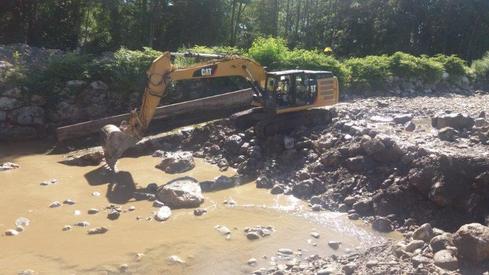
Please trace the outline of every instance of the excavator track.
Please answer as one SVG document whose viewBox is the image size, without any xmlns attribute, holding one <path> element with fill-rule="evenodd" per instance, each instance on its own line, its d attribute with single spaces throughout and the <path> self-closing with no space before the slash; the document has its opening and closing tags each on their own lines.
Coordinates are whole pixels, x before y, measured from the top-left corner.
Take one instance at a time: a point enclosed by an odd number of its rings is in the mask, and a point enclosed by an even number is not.
<svg viewBox="0 0 489 275">
<path fill-rule="evenodd" d="M 330 123 L 335 115 L 334 109 L 329 109 L 320 108 L 316 109 L 312 109 L 299 112 L 272 115 L 257 122 L 254 127 L 256 136 L 261 139 L 279 134 L 286 134 L 302 126 L 309 127 L 324 125 L 326 125 Z"/>
</svg>

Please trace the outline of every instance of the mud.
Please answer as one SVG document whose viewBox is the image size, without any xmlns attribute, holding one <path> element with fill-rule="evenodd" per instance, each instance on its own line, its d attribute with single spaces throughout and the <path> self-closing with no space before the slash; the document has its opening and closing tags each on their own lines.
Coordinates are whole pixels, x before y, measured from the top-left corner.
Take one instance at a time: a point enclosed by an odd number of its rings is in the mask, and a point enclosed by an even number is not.
<svg viewBox="0 0 489 275">
<path fill-rule="evenodd" d="M 208 210 L 206 215 L 195 217 L 192 209 L 174 210 L 171 219 L 161 223 L 149 219 L 157 209 L 153 207 L 151 201 L 138 199 L 134 194 L 152 182 L 162 184 L 176 177 L 186 175 L 201 180 L 210 180 L 219 175 L 231 175 L 235 173 L 233 168 L 221 173 L 216 167 L 196 157 L 196 168 L 183 174 L 171 175 L 154 168 L 159 159 L 148 156 L 125 158 L 118 162 L 119 174 L 114 177 L 108 174 L 102 166 L 68 166 L 59 162 L 64 159 L 63 155 L 47 154 L 52 148 L 51 144 L 35 143 L 23 143 L 0 146 L 0 163 L 7 160 L 14 161 L 20 165 L 20 169 L 0 173 L 2 192 L 0 196 L 0 228 L 2 232 L 14 226 L 15 219 L 26 216 L 31 222 L 18 236 L 0 236 L 0 264 L 3 274 L 16 274 L 21 270 L 31 269 L 41 274 L 87 273 L 94 274 L 118 273 L 124 271 L 142 274 L 238 274 L 249 273 L 261 266 L 267 266 L 277 249 L 288 248 L 297 253 L 300 248 L 303 258 L 315 254 L 327 257 L 333 254 L 339 255 L 385 242 L 387 237 L 400 238 L 396 235 L 384 235 L 373 232 L 361 222 L 348 221 L 345 214 L 330 212 L 311 212 L 306 203 L 291 196 L 272 196 L 265 190 L 256 189 L 253 182 L 234 188 L 205 194 L 205 203 L 200 207 Z M 244 228 L 258 225 L 272 225 L 276 230 L 269 236 L 253 241 L 246 239 Z M 105 208 L 112 204 L 123 207 L 119 219 L 109 220 Z M 231 239 L 227 240 L 213 228 L 217 225 L 224 225 L 231 230 Z M 87 235 L 89 229 L 103 226 L 109 230 L 103 234 Z M 54 201 L 62 202 L 69 198 L 74 204 L 64 204 L 56 209 L 47 207 Z M 327 245 L 328 241 L 339 241 L 343 244 L 335 251 Z M 72 224 L 87 220 L 91 224 L 84 228 Z M 56 184 L 44 186 L 40 182 L 55 178 Z M 234 200 L 237 204 L 231 208 L 222 203 L 226 200 Z M 256 265 L 251 266 L 247 264 L 249 258 L 257 258 Z M 92 207 L 101 210 L 96 214 L 87 214 Z M 310 236 L 313 231 L 320 234 L 319 240 Z M 63 231 L 64 225 L 72 225 L 71 230 Z M 185 263 L 177 263 L 172 256 L 176 256 Z"/>
</svg>

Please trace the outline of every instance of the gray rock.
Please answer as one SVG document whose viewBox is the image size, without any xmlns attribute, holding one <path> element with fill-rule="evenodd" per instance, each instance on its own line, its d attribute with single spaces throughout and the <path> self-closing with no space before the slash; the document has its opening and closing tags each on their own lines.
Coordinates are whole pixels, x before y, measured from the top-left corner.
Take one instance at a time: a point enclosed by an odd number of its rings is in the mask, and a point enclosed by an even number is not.
<svg viewBox="0 0 489 275">
<path fill-rule="evenodd" d="M 357 220 L 361 217 L 356 213 L 350 213 L 349 215 L 348 213 L 348 218 L 351 220 Z"/>
<path fill-rule="evenodd" d="M 337 250 L 341 244 L 341 242 L 339 241 L 329 241 L 328 244 L 328 246 L 335 250 Z"/>
<path fill-rule="evenodd" d="M 407 252 L 413 253 L 415 250 L 420 249 L 425 245 L 425 242 L 422 240 L 413 240 L 407 244 L 404 249 Z"/>
<path fill-rule="evenodd" d="M 454 255 L 452 250 L 440 250 L 434 254 L 434 264 L 444 269 L 449 270 L 453 270 L 451 271 L 458 269 L 458 260 L 456 256 Z"/>
<path fill-rule="evenodd" d="M 460 258 L 466 261 L 473 263 L 479 263 L 485 260 L 489 259 L 489 228 L 481 224 L 477 223 L 472 223 L 470 224 L 466 224 L 460 227 L 454 235 L 453 237 L 453 241 L 458 250 L 458 254 Z"/>
<path fill-rule="evenodd" d="M 376 217 L 374 221 L 372 223 L 372 228 L 377 231 L 382 232 L 390 232 L 394 229 L 390 220 L 384 217 Z"/>
<path fill-rule="evenodd" d="M 446 127 L 450 127 L 459 130 L 472 128 L 474 125 L 474 120 L 470 117 L 467 115 L 459 113 L 441 113 L 432 118 L 432 125 L 434 128 L 441 129 Z"/>
<path fill-rule="evenodd" d="M 180 173 L 188 171 L 195 167 L 193 156 L 191 152 L 183 152 L 167 152 L 163 157 L 160 163 L 156 167 L 168 173 Z"/>
<path fill-rule="evenodd" d="M 451 141 L 449 142 L 455 141 L 459 133 L 458 132 L 458 131 L 453 128 L 449 127 L 447 127 L 440 129 L 438 132 L 438 137 L 442 140 L 447 141 Z"/>
<path fill-rule="evenodd" d="M 411 260 L 414 266 L 417 266 L 421 264 L 425 265 L 431 263 L 432 263 L 432 259 L 429 258 L 418 254 L 412 257 Z"/>
<path fill-rule="evenodd" d="M 164 221 L 170 218 L 172 214 L 171 209 L 167 206 L 162 206 L 157 212 L 155 215 L 155 219 L 159 221 Z"/>
<path fill-rule="evenodd" d="M 231 230 L 225 226 L 221 225 L 217 225 L 214 227 L 220 234 L 225 235 L 229 235 L 231 234 Z"/>
<path fill-rule="evenodd" d="M 193 178 L 189 177 L 182 177 L 171 181 L 164 185 L 158 188 L 156 198 L 163 203 L 173 209 L 182 208 L 194 208 L 199 206 L 204 200 L 202 193 L 201 188 L 197 180 Z"/>
<path fill-rule="evenodd" d="M 363 199 L 354 203 L 352 207 L 355 211 L 357 213 L 360 215 L 365 216 L 371 214 L 373 211 L 373 207 L 371 199 Z"/>
<path fill-rule="evenodd" d="M 9 229 L 7 230 L 3 233 L 7 236 L 16 236 L 20 233 L 16 230 L 12 229 Z"/>
<path fill-rule="evenodd" d="M 474 126 L 477 127 L 485 127 L 489 126 L 489 122 L 484 118 L 476 118 L 474 121 Z"/>
<path fill-rule="evenodd" d="M 271 190 L 271 194 L 280 194 L 284 193 L 286 187 L 284 186 L 286 185 L 280 184 L 275 184 Z"/>
<path fill-rule="evenodd" d="M 200 182 L 201 189 L 205 192 L 210 191 L 216 191 L 231 188 L 236 186 L 237 182 L 235 177 L 230 177 L 222 175 L 217 177 L 212 181 L 208 181 Z"/>
<path fill-rule="evenodd" d="M 45 116 L 44 109 L 40 107 L 36 106 L 25 106 L 27 107 L 22 107 L 10 112 L 10 116 L 13 121 L 20 125 L 43 125 L 45 121 Z"/>
<path fill-rule="evenodd" d="M 0 110 L 4 111 L 8 111 L 19 107 L 22 105 L 22 102 L 19 100 L 15 98 L 5 97 L 0 97 Z"/>
<path fill-rule="evenodd" d="M 21 167 L 18 164 L 10 162 L 6 162 L 1 164 L 0 165 L 0 171 L 4 171 L 16 169 Z"/>
<path fill-rule="evenodd" d="M 7 113 L 4 111 L 0 111 L 0 122 L 1 122 L 5 121 L 7 117 Z"/>
<path fill-rule="evenodd" d="M 257 232 L 251 231 L 247 233 L 246 234 L 247 239 L 251 240 L 255 240 L 260 238 L 260 236 Z"/>
<path fill-rule="evenodd" d="M 430 245 L 433 252 L 437 252 L 441 250 L 445 249 L 450 246 L 453 246 L 453 238 L 452 234 L 447 233 L 443 233 L 443 234 L 433 237 L 430 242 Z"/>
<path fill-rule="evenodd" d="M 405 131 L 412 132 L 416 129 L 416 126 L 414 122 L 410 121 L 408 122 L 404 125 L 404 127 Z"/>
<path fill-rule="evenodd" d="M 293 250 L 288 248 L 281 248 L 280 250 L 279 248 L 277 252 L 280 254 L 287 255 L 291 255 L 293 254 Z"/>
<path fill-rule="evenodd" d="M 413 232 L 413 239 L 418 240 L 422 240 L 426 242 L 429 242 L 433 236 L 434 235 L 433 230 L 430 224 L 428 223 L 426 223 L 422 225 Z"/>
<path fill-rule="evenodd" d="M 343 266 L 342 270 L 344 271 L 346 275 L 349 275 L 354 273 L 357 268 L 357 264 L 353 262 L 350 262 Z"/>
<path fill-rule="evenodd" d="M 87 233 L 90 235 L 99 234 L 103 234 L 107 232 L 108 232 L 108 228 L 103 226 L 94 228 L 88 230 Z"/>
<path fill-rule="evenodd" d="M 256 181 L 256 187 L 259 188 L 267 188 L 265 189 L 271 188 L 273 187 L 273 183 L 268 177 L 264 176 L 259 176 Z"/>
<path fill-rule="evenodd" d="M 53 202 L 48 206 L 51 208 L 57 208 L 63 205 L 58 201 L 55 201 Z"/>
<path fill-rule="evenodd" d="M 393 121 L 398 124 L 404 124 L 413 119 L 413 115 L 411 114 L 402 114 L 394 116 Z"/>
<path fill-rule="evenodd" d="M 243 143 L 243 142 L 242 138 L 238 135 L 232 135 L 228 137 L 227 137 L 224 142 L 223 147 L 228 153 L 238 153 L 240 150 L 241 146 Z"/>
<path fill-rule="evenodd" d="M 193 212 L 195 216 L 201 216 L 207 213 L 207 210 L 202 208 L 197 208 L 196 210 L 195 208 Z"/>
</svg>

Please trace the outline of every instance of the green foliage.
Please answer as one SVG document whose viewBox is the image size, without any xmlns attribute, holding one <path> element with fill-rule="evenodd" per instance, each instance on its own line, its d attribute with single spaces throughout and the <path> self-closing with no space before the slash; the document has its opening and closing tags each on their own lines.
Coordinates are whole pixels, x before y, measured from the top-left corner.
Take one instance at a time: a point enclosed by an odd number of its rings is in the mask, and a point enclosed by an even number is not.
<svg viewBox="0 0 489 275">
<path fill-rule="evenodd" d="M 487 84 L 489 84 L 489 52 L 485 52 L 487 53 L 480 59 L 473 61 L 472 66 L 472 68 L 476 77 L 476 78 L 479 82 L 483 82 Z"/>
<path fill-rule="evenodd" d="M 395 52 L 390 58 L 390 65 L 392 73 L 396 76 L 403 78 L 420 78 L 425 81 L 434 83 L 440 80 L 442 76 L 444 68 L 442 64 L 425 56 L 417 57 L 406 53 L 400 52 Z"/>
<path fill-rule="evenodd" d="M 351 58 L 345 61 L 346 68 L 349 68 L 351 78 L 350 79 L 350 83 L 353 88 L 382 88 L 386 78 L 392 75 L 392 73 L 390 70 L 390 61 L 389 56 L 383 55 L 381 56 L 369 56 L 362 58 Z"/>
<path fill-rule="evenodd" d="M 451 55 L 447 56 L 447 55 L 438 54 L 430 59 L 438 62 L 442 64 L 445 71 L 446 72 L 451 76 L 459 77 L 466 76 L 469 72 L 469 68 L 464 60 L 460 58 L 456 55 Z"/>
<path fill-rule="evenodd" d="M 146 48 L 142 51 L 135 51 L 122 48 L 114 53 L 113 58 L 108 58 L 96 59 L 89 65 L 89 74 L 91 79 L 97 80 L 101 80 L 108 84 L 116 91 L 123 93 L 128 93 L 136 91 L 140 91 L 146 82 L 146 71 L 154 59 L 161 55 L 161 52 Z"/>
<path fill-rule="evenodd" d="M 248 55 L 259 63 L 272 69 L 278 68 L 284 62 L 287 57 L 289 50 L 284 39 L 276 38 L 268 37 L 270 38 L 259 37 L 253 42 L 251 47 L 248 51 Z"/>
</svg>

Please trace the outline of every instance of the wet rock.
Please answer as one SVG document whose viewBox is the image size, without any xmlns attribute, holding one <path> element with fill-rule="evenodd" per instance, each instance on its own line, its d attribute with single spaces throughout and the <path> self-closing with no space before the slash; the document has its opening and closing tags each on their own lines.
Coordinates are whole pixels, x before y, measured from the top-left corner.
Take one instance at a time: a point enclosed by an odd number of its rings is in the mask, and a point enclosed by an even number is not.
<svg viewBox="0 0 489 275">
<path fill-rule="evenodd" d="M 89 215 L 90 214 L 93 215 L 93 214 L 97 214 L 99 211 L 100 210 L 96 208 L 92 208 L 87 211 Z"/>
<path fill-rule="evenodd" d="M 458 269 L 458 260 L 456 256 L 454 255 L 452 250 L 441 250 L 437 252 L 433 255 L 434 264 L 437 265 L 437 266 L 447 270 L 454 270 Z"/>
<path fill-rule="evenodd" d="M 195 167 L 193 156 L 191 152 L 185 152 L 181 151 L 179 152 L 166 152 L 161 161 L 156 167 L 166 172 L 171 174 L 178 173 L 182 173 L 190 170 Z"/>
<path fill-rule="evenodd" d="M 466 224 L 460 227 L 453 236 L 453 241 L 458 250 L 459 257 L 465 261 L 473 263 L 479 263 L 485 260 L 489 259 L 489 227 L 487 227 L 478 223 L 472 223 L 470 224 Z"/>
<path fill-rule="evenodd" d="M 255 258 L 250 258 L 247 262 L 247 264 L 251 266 L 255 266 L 257 263 L 257 259 Z"/>
<path fill-rule="evenodd" d="M 441 250 L 445 249 L 450 246 L 454 246 L 452 234 L 447 233 L 443 233 L 443 234 L 433 237 L 430 242 L 430 245 L 433 252 L 437 252 Z"/>
<path fill-rule="evenodd" d="M 104 155 L 102 147 L 96 147 L 87 149 L 71 153 L 63 160 L 60 162 L 67 165 L 80 166 L 92 166 L 99 165 L 104 159 Z"/>
<path fill-rule="evenodd" d="M 341 244 L 341 242 L 339 241 L 329 241 L 328 244 L 328 246 L 335 250 L 339 249 L 339 247 Z"/>
<path fill-rule="evenodd" d="M 16 169 L 21 167 L 17 164 L 10 162 L 5 162 L 0 165 L 0 171 L 4 171 Z"/>
<path fill-rule="evenodd" d="M 175 264 L 183 264 L 186 262 L 178 256 L 177 255 L 173 255 L 168 258 L 168 260 L 169 262 Z"/>
<path fill-rule="evenodd" d="M 109 209 L 107 216 L 107 218 L 111 220 L 115 220 L 119 218 L 121 213 L 120 212 L 118 209 Z"/>
<path fill-rule="evenodd" d="M 245 234 L 247 235 L 246 236 L 248 240 L 255 240 L 260 238 L 260 235 L 258 233 L 254 232 L 249 232 Z"/>
<path fill-rule="evenodd" d="M 155 215 L 155 219 L 158 221 L 164 221 L 168 219 L 169 219 L 172 214 L 170 207 L 166 206 L 162 206 L 157 212 Z"/>
<path fill-rule="evenodd" d="M 281 184 L 275 184 L 272 188 L 270 192 L 272 193 L 270 194 L 280 194 L 284 193 L 286 188 L 285 185 Z"/>
<path fill-rule="evenodd" d="M 108 228 L 103 226 L 94 228 L 88 230 L 87 233 L 90 235 L 99 234 L 103 234 L 107 232 L 108 232 Z"/>
<path fill-rule="evenodd" d="M 195 216 L 201 216 L 207 213 L 207 210 L 202 208 L 197 208 L 196 210 L 195 208 L 193 212 Z"/>
<path fill-rule="evenodd" d="M 73 205 L 77 203 L 73 200 L 71 199 L 67 199 L 63 201 L 63 204 L 69 205 Z"/>
<path fill-rule="evenodd" d="M 382 232 L 390 232 L 394 229 L 390 220 L 384 217 L 377 217 L 372 223 L 372 228 L 377 231 Z"/>
<path fill-rule="evenodd" d="M 413 115 L 411 114 L 402 114 L 394 116 L 393 121 L 398 124 L 404 124 L 412 120 L 413 119 Z"/>
<path fill-rule="evenodd" d="M 227 137 L 224 142 L 223 147 L 227 152 L 231 154 L 235 154 L 239 153 L 241 146 L 243 143 L 243 142 L 242 138 L 238 135 L 232 135 L 228 137 Z"/>
<path fill-rule="evenodd" d="M 314 210 L 315 212 L 320 211 L 323 209 L 321 205 L 319 204 L 314 204 L 314 206 L 313 204 L 311 208 L 313 212 Z"/>
<path fill-rule="evenodd" d="M 62 230 L 64 231 L 68 231 L 72 230 L 72 226 L 70 225 L 67 225 L 63 226 Z"/>
<path fill-rule="evenodd" d="M 453 128 L 449 127 L 447 127 L 440 129 L 438 132 L 438 137 L 442 140 L 447 141 L 451 141 L 449 142 L 455 141 L 459 133 L 458 132 L 458 131 Z"/>
<path fill-rule="evenodd" d="M 372 200 L 370 199 L 363 199 L 354 203 L 352 207 L 355 211 L 357 213 L 362 216 L 366 216 L 371 214 L 372 212 L 373 214 L 373 207 Z"/>
<path fill-rule="evenodd" d="M 199 183 L 202 190 L 202 191 L 206 192 L 211 191 L 216 191 L 231 188 L 236 186 L 237 185 L 237 181 L 235 177 L 230 177 L 222 175 L 217 177 L 212 181 L 207 181 L 201 182 Z"/>
<path fill-rule="evenodd" d="M 434 128 L 441 129 L 447 127 L 453 128 L 459 130 L 472 128 L 474 125 L 474 120 L 470 117 L 464 114 L 458 113 L 441 113 L 443 114 L 439 114 L 432 118 L 432 125 Z"/>
<path fill-rule="evenodd" d="M 204 200 L 202 193 L 201 188 L 197 180 L 193 178 L 189 177 L 182 177 L 171 181 L 164 185 L 158 188 L 156 198 L 163 203 L 173 209 L 184 208 L 194 208 L 199 206 Z"/>
<path fill-rule="evenodd" d="M 28 218 L 22 217 L 18 217 L 20 218 L 17 218 L 15 222 L 16 226 L 21 226 L 25 227 L 30 225 L 30 220 Z"/>
<path fill-rule="evenodd" d="M 349 215 L 348 213 L 348 218 L 351 220 L 357 220 L 361 217 L 356 213 L 350 213 Z"/>
<path fill-rule="evenodd" d="M 9 229 L 7 230 L 3 233 L 7 236 L 16 236 L 20 233 L 16 230 L 12 229 Z"/>
<path fill-rule="evenodd" d="M 214 228 L 221 234 L 227 236 L 225 235 L 230 235 L 231 233 L 230 229 L 225 226 L 221 225 L 216 225 Z"/>
<path fill-rule="evenodd" d="M 413 232 L 413 239 L 418 240 L 422 240 L 426 242 L 429 242 L 433 236 L 434 235 L 433 230 L 430 224 L 428 223 L 426 223 L 422 225 Z"/>
<path fill-rule="evenodd" d="M 281 248 L 280 249 L 279 248 L 277 252 L 278 254 L 287 255 L 291 255 L 293 254 L 293 250 L 288 248 Z"/>
<path fill-rule="evenodd" d="M 51 208 L 57 208 L 63 205 L 58 201 L 55 201 L 53 202 L 48 206 Z"/>
<path fill-rule="evenodd" d="M 122 273 L 126 273 L 127 272 L 129 268 L 128 264 L 121 264 L 119 267 L 119 271 Z"/>
<path fill-rule="evenodd" d="M 313 191 L 314 182 L 312 179 L 308 179 L 299 182 L 293 186 L 292 191 L 293 195 L 299 198 L 303 198 L 311 196 L 312 191 Z"/>
<path fill-rule="evenodd" d="M 261 237 L 265 237 L 271 235 L 274 230 L 275 229 L 271 226 L 262 226 L 258 225 L 258 226 L 244 228 L 244 232 L 246 236 L 249 240 L 255 240 L 260 238 Z"/>
<path fill-rule="evenodd" d="M 256 187 L 259 188 L 263 188 L 268 189 L 273 187 L 273 182 L 267 177 L 265 176 L 261 176 L 257 178 L 256 183 Z"/>
<path fill-rule="evenodd" d="M 317 239 L 320 238 L 320 234 L 317 232 L 311 232 L 310 234 L 312 237 Z"/>
<path fill-rule="evenodd" d="M 74 224 L 74 226 L 85 227 L 91 226 L 89 225 L 91 224 L 87 221 L 80 221 L 82 222 L 78 222 Z"/>
<path fill-rule="evenodd" d="M 33 270 L 31 269 L 27 269 L 25 270 L 24 270 L 18 273 L 18 275 L 33 275 L 37 273 Z"/>
</svg>

